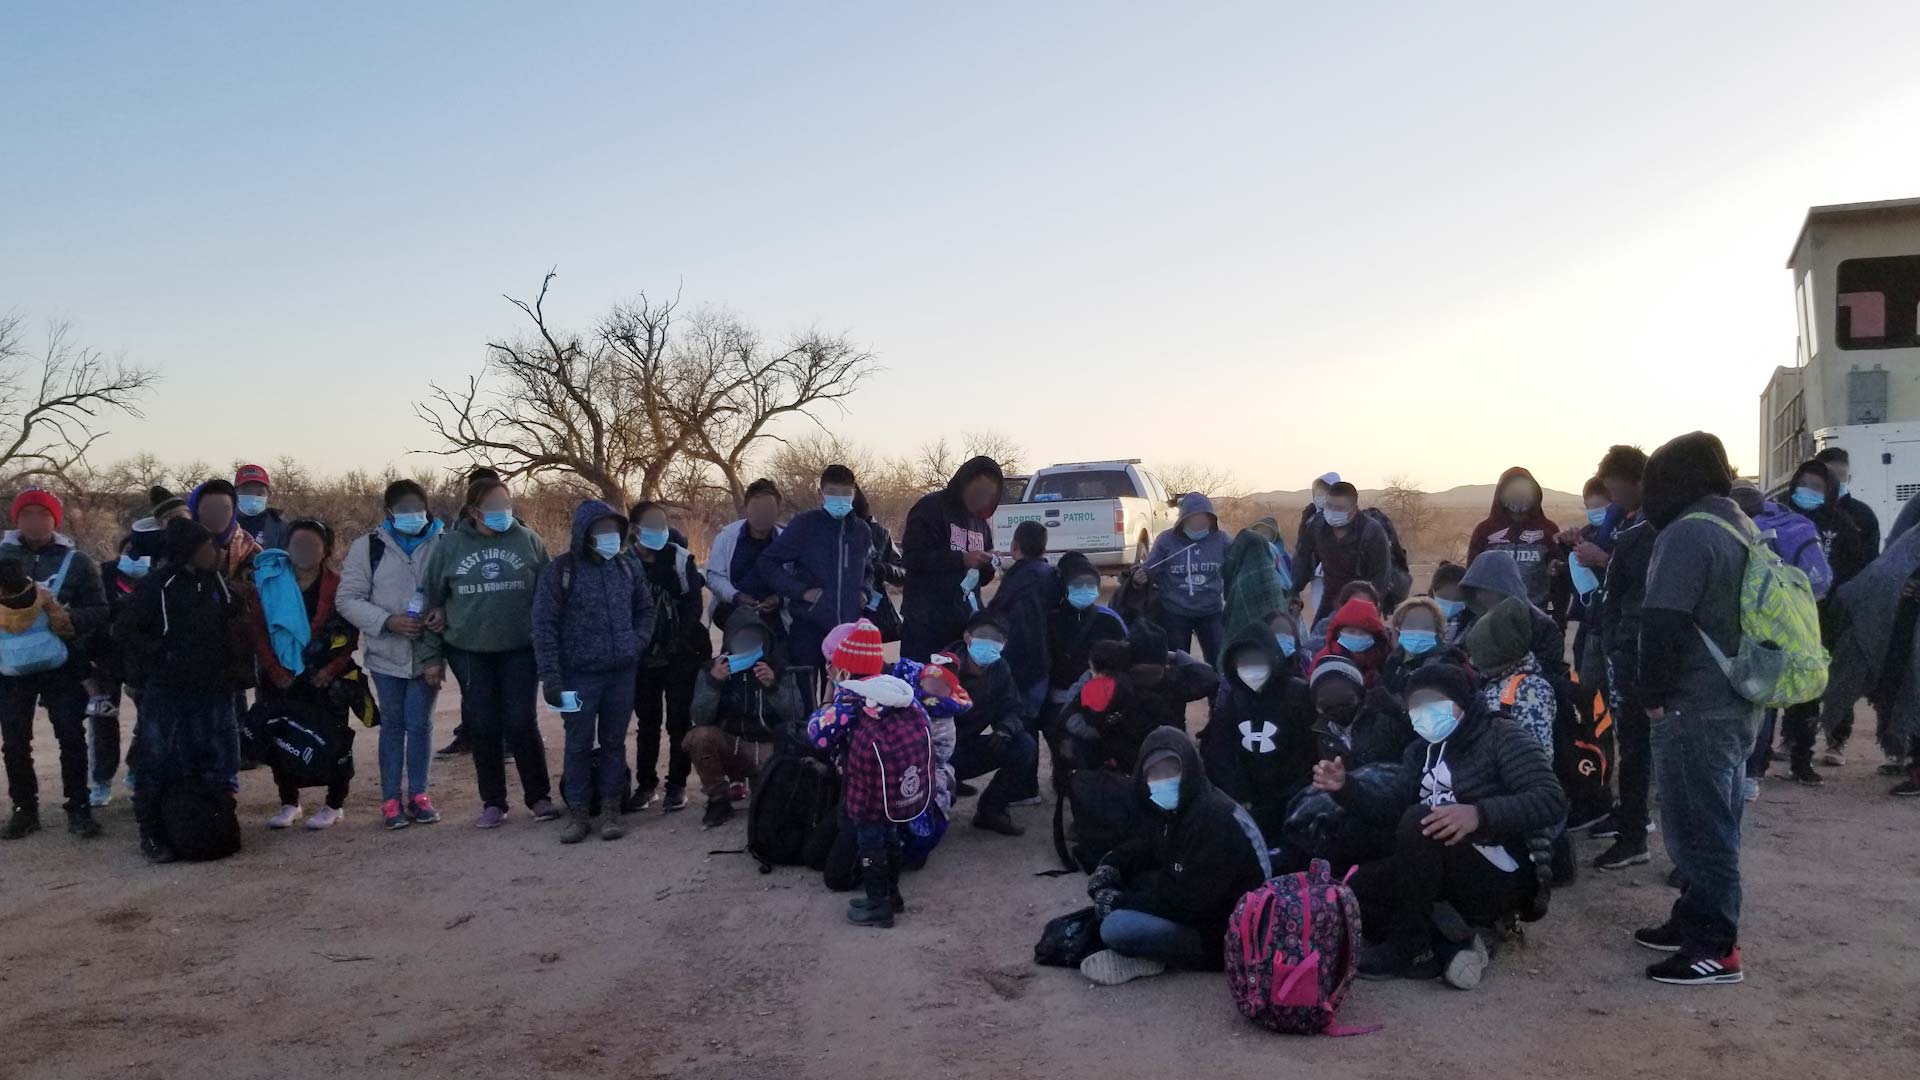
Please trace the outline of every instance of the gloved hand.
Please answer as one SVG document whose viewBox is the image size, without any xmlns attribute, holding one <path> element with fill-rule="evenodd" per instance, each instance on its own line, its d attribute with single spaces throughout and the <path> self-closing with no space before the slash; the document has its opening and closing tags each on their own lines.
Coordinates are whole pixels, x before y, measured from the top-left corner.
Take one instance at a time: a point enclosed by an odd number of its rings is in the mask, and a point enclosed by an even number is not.
<svg viewBox="0 0 1920 1080">
<path fill-rule="evenodd" d="M 1121 891 L 1117 888 L 1103 888 L 1092 893 L 1091 897 L 1096 915 L 1103 920 L 1113 912 Z"/>
<path fill-rule="evenodd" d="M 1100 891 L 1108 889 L 1117 889 L 1122 881 L 1122 876 L 1117 867 L 1103 864 L 1097 867 L 1090 876 L 1088 882 L 1088 894 L 1091 898 Z"/>
</svg>

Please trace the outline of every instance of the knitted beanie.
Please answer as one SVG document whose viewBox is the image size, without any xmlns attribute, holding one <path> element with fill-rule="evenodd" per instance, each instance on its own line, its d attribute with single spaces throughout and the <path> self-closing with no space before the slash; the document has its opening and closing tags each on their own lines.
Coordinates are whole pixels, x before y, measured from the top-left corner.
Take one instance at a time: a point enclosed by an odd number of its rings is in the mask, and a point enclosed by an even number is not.
<svg viewBox="0 0 1920 1080">
<path fill-rule="evenodd" d="M 845 670 L 856 676 L 877 676 L 886 668 L 881 630 L 870 621 L 862 619 L 852 625 L 851 629 L 840 638 L 832 653 L 830 661 L 833 667 Z"/>
<path fill-rule="evenodd" d="M 55 529 L 61 528 L 63 520 L 63 508 L 61 502 L 52 492 L 39 488 L 29 488 L 19 493 L 11 504 L 11 518 L 17 524 L 22 509 L 36 505 L 46 510 L 51 515 Z"/>
</svg>

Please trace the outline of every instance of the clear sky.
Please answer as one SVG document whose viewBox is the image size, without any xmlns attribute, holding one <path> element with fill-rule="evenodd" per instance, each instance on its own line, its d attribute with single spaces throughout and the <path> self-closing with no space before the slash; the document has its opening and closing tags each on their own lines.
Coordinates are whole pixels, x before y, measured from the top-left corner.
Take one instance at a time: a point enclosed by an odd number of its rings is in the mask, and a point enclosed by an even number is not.
<svg viewBox="0 0 1920 1080">
<path fill-rule="evenodd" d="M 1784 259 L 1808 204 L 1920 195 L 1920 23 L 1904 3 L 1621 3 L 1576 10 L 1522 3 L 1324 4 L 37 4 L 0 8 L 0 310 L 73 319 L 83 340 L 164 370 L 145 423 L 122 422 L 102 457 L 151 449 L 169 460 L 298 457 L 322 469 L 380 465 L 428 443 L 410 408 L 430 379 L 457 380 L 478 366 L 485 339 L 516 329 L 502 292 L 528 296 L 556 265 L 555 311 L 578 324 L 643 288 L 731 306 L 772 334 L 813 324 L 850 331 L 888 366 L 840 422 L 853 437 L 886 452 L 906 452 L 932 432 L 992 428 L 1018 437 L 1035 461 L 1117 456 L 1226 464 L 1251 488 L 1296 487 L 1332 467 L 1367 485 L 1402 472 L 1431 487 L 1490 480 L 1512 463 L 1575 491 L 1608 442 L 1655 443 L 1699 426 L 1721 433 L 1738 465 L 1756 463 L 1756 400 L 1774 364 L 1792 363 L 1794 326 Z"/>
</svg>

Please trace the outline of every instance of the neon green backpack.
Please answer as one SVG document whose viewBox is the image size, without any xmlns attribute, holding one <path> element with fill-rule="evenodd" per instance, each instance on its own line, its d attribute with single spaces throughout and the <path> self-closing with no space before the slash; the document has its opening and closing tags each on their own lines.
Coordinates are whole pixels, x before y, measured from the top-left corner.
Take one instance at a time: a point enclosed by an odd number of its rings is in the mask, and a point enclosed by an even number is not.
<svg viewBox="0 0 1920 1080">
<path fill-rule="evenodd" d="M 1807 574 L 1784 561 L 1750 521 L 1742 520 L 1743 528 L 1710 513 L 1696 512 L 1685 517 L 1713 522 L 1738 538 L 1748 551 L 1740 598 L 1740 621 L 1743 639 L 1736 656 L 1727 657 L 1704 630 L 1699 631 L 1704 643 L 1739 695 L 1754 704 L 1774 708 L 1818 700 L 1826 689 L 1830 657 L 1822 642 L 1817 603 Z"/>
</svg>

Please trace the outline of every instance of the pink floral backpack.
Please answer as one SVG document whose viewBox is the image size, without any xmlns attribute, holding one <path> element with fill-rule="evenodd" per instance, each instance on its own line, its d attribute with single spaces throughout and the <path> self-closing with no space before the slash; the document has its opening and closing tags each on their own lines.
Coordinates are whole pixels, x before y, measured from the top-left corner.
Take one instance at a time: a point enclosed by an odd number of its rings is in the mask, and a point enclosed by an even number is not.
<svg viewBox="0 0 1920 1080">
<path fill-rule="evenodd" d="M 1225 944 L 1226 970 L 1232 995 L 1239 1010 L 1252 1022 L 1276 1032 L 1341 1036 L 1369 1033 L 1378 1027 L 1349 1028 L 1335 1024 L 1336 1013 L 1351 989 L 1361 942 L 1361 918 L 1357 900 L 1344 881 L 1335 881 L 1325 860 L 1314 860 L 1307 871 L 1275 878 L 1242 896 L 1229 921 Z"/>
</svg>

